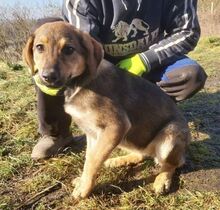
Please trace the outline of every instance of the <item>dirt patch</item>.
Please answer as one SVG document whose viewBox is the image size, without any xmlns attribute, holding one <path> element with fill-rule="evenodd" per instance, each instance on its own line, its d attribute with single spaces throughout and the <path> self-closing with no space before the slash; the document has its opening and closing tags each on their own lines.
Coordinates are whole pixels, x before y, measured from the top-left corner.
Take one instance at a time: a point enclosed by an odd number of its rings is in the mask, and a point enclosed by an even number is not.
<svg viewBox="0 0 220 210">
<path fill-rule="evenodd" d="M 192 142 L 190 146 L 188 151 L 186 164 L 181 170 L 181 174 L 180 178 L 183 182 L 184 188 L 191 190 L 196 190 L 203 191 L 207 192 L 220 191 L 220 155 L 219 157 L 220 150 L 220 108 L 219 104 L 220 100 L 220 74 L 214 73 L 208 79 L 205 86 L 205 91 L 198 94 L 190 100 L 183 105 L 183 110 L 185 114 L 191 125 L 190 125 L 192 132 Z"/>
<path fill-rule="evenodd" d="M 184 188 L 192 191 L 196 190 L 197 191 L 213 192 L 218 191 L 220 190 L 220 169 L 209 169 L 211 170 L 202 169 L 202 170 L 190 172 L 186 174 L 183 175 L 184 184 Z"/>
</svg>

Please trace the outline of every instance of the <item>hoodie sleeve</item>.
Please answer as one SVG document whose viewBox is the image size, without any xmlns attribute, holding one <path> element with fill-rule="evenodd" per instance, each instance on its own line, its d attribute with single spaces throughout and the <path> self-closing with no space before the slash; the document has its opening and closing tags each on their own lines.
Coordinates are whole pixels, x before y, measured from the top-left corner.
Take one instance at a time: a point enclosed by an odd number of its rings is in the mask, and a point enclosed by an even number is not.
<svg viewBox="0 0 220 210">
<path fill-rule="evenodd" d="M 149 70 L 153 70 L 165 65 L 168 65 L 189 52 L 194 49 L 199 39 L 200 35 L 200 28 L 196 12 L 197 8 L 197 0 L 175 0 L 173 1 L 166 1 L 169 2 L 164 10 L 165 11 L 163 15 L 164 19 L 163 27 L 166 35 L 162 40 L 150 47 L 147 51 L 140 54 L 143 62 L 148 66 Z"/>
<path fill-rule="evenodd" d="M 96 39 L 98 40 L 99 28 L 99 20 L 97 12 L 97 9 L 94 9 L 94 6 L 93 6 L 91 1 L 87 0 L 64 0 L 63 2 L 62 13 L 64 20 L 75 26 L 77 28 L 83 31 L 87 32 Z"/>
</svg>

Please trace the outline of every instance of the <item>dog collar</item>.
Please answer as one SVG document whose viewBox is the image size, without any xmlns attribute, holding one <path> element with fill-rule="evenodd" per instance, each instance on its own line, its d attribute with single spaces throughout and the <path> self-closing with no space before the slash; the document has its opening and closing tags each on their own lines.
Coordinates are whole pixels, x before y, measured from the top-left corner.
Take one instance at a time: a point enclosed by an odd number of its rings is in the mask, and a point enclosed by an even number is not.
<svg viewBox="0 0 220 210">
<path fill-rule="evenodd" d="M 56 96 L 57 94 L 62 88 L 52 88 L 45 86 L 47 85 L 42 84 L 41 80 L 40 79 L 38 74 L 35 74 L 33 77 L 36 84 L 42 92 L 43 92 L 48 95 L 52 96 Z"/>
</svg>

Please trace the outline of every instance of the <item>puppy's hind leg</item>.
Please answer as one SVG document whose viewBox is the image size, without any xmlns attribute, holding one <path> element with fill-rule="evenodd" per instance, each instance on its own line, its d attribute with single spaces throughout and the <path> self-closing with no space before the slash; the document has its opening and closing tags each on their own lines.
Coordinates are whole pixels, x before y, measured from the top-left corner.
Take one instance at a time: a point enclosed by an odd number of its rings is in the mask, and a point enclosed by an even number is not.
<svg viewBox="0 0 220 210">
<path fill-rule="evenodd" d="M 169 192 L 172 181 L 173 174 L 175 173 L 175 169 L 183 165 L 185 161 L 185 150 L 187 145 L 189 141 L 190 135 L 188 130 L 189 129 L 185 127 L 185 129 L 181 127 L 182 125 L 178 126 L 180 125 L 174 123 L 169 125 L 159 133 L 156 140 L 157 144 L 156 143 L 155 150 L 156 156 L 155 158 L 161 167 L 160 173 L 157 176 L 154 182 L 153 187 L 155 192 L 159 194 L 163 194 Z"/>
<path fill-rule="evenodd" d="M 122 157 L 111 158 L 106 161 L 105 161 L 104 165 L 107 167 L 118 167 L 132 165 L 138 164 L 139 162 L 143 161 L 145 157 L 140 153 L 132 153 L 134 152 L 131 153 L 127 155 L 121 156 Z"/>
<path fill-rule="evenodd" d="M 153 186 L 155 193 L 160 194 L 164 194 L 168 192 L 169 192 L 171 186 L 172 180 L 173 175 L 175 172 L 176 167 L 168 164 L 163 164 L 160 171 L 159 175 L 157 175 L 155 180 L 153 184 Z"/>
</svg>

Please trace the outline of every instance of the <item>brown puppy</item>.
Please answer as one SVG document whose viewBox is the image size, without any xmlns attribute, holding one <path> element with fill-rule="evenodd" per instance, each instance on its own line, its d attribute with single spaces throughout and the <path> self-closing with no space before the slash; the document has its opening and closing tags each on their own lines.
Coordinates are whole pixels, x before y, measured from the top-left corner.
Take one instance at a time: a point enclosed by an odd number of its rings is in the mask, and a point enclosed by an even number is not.
<svg viewBox="0 0 220 210">
<path fill-rule="evenodd" d="M 161 171 L 155 180 L 153 186 L 156 193 L 164 193 L 169 190 L 173 173 L 177 167 L 181 166 L 184 162 L 185 149 L 190 140 L 190 133 L 186 122 L 184 118 L 173 101 L 155 85 L 141 78 L 119 69 L 103 59 L 103 53 L 101 45 L 87 34 L 76 29 L 72 25 L 62 22 L 56 22 L 52 23 L 47 23 L 40 27 L 35 32 L 29 39 L 24 50 L 24 57 L 26 62 L 34 74 L 36 68 L 41 80 L 45 85 L 53 87 L 62 87 L 65 91 L 65 110 L 85 133 L 87 137 L 87 142 L 86 159 L 82 175 L 80 178 L 75 179 L 75 188 L 73 192 L 73 196 L 78 199 L 87 197 L 92 190 L 94 186 L 97 173 L 104 162 L 106 166 L 113 167 L 138 163 L 148 156 L 152 156 L 161 167 Z M 111 152 L 118 146 L 127 150 L 131 153 L 125 156 L 109 159 L 108 158 Z"/>
</svg>

